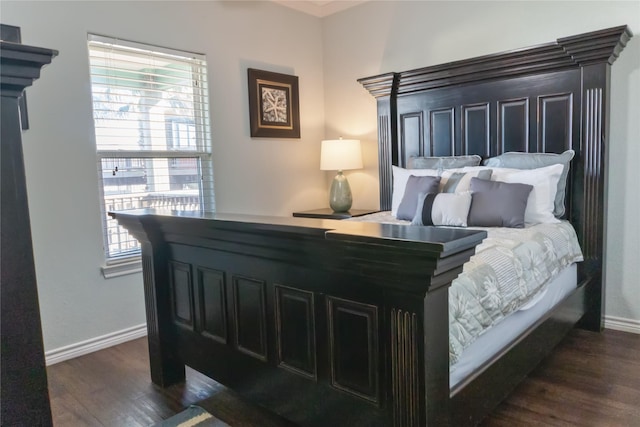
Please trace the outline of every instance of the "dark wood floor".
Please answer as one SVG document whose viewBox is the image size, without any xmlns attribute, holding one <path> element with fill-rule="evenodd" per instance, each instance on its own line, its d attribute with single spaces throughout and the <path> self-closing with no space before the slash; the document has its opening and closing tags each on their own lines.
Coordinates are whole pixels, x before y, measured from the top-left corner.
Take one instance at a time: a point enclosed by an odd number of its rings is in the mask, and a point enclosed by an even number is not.
<svg viewBox="0 0 640 427">
<path fill-rule="evenodd" d="M 48 367 L 49 385 L 54 423 L 56 427 L 105 426 L 149 426 L 174 414 L 190 404 L 197 403 L 220 419 L 219 426 L 274 427 L 292 427 L 292 424 L 245 402 L 223 386 L 191 370 L 187 369 L 187 382 L 164 390 L 152 385 L 149 378 L 146 340 L 140 339 Z M 640 426 L 640 335 L 631 334 L 608 330 L 600 334 L 575 329 L 560 345 L 556 351 L 483 422 L 482 426 Z"/>
</svg>

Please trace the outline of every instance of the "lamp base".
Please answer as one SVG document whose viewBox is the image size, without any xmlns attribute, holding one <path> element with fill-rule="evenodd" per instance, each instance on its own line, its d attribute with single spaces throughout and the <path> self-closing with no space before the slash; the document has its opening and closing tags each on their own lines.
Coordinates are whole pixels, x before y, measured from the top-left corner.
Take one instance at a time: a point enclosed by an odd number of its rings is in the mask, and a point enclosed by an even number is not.
<svg viewBox="0 0 640 427">
<path fill-rule="evenodd" d="M 338 173 L 333 180 L 330 191 L 330 198 L 329 203 L 334 212 L 346 212 L 352 207 L 352 196 L 350 187 L 346 177 L 343 175 L 342 171 L 338 171 Z"/>
</svg>

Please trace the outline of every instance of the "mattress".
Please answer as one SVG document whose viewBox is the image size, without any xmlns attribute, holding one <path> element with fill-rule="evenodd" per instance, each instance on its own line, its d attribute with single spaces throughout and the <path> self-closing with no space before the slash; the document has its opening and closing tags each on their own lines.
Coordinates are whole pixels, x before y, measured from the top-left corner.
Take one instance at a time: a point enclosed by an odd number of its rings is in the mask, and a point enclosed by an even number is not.
<svg viewBox="0 0 640 427">
<path fill-rule="evenodd" d="M 481 244 L 476 247 L 476 252 L 464 266 L 463 271 L 453 282 L 449 290 L 449 353 L 451 370 L 455 371 L 458 367 L 457 363 L 463 352 L 491 328 L 499 324 L 516 312 L 531 307 L 537 303 L 548 290 L 549 284 L 568 266 L 583 259 L 575 232 L 570 223 L 563 221 L 557 224 L 537 224 L 523 229 L 501 228 L 478 228 L 486 231 L 488 236 Z M 388 211 L 351 219 L 351 220 L 406 225 L 410 222 L 397 220 Z"/>
</svg>

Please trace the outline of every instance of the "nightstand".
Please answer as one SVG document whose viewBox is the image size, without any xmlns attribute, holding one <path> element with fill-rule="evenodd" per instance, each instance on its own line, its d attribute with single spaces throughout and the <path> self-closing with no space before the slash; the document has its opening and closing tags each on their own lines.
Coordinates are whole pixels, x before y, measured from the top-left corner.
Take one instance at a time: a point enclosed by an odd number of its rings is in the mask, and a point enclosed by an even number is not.
<svg viewBox="0 0 640 427">
<path fill-rule="evenodd" d="M 297 212 L 293 212 L 293 217 L 319 218 L 324 219 L 346 219 L 365 215 L 375 213 L 380 211 L 378 210 L 368 210 L 352 209 L 346 212 L 341 212 L 339 213 L 335 212 L 330 208 L 325 208 L 319 209 Z"/>
</svg>

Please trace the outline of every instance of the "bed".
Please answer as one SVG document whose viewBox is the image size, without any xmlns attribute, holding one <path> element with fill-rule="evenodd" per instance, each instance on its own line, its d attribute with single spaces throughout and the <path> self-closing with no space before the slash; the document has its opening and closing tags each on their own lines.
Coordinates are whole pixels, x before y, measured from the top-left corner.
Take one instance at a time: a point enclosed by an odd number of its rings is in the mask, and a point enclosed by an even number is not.
<svg viewBox="0 0 640 427">
<path fill-rule="evenodd" d="M 470 381 L 502 349 L 508 348 L 517 338 L 577 288 L 577 266 L 583 259 L 575 231 L 568 221 L 553 222 L 530 224 L 522 228 L 498 227 L 474 227 L 485 232 L 487 236 L 475 249 L 475 253 L 464 266 L 459 276 L 453 280 L 449 289 L 449 382 L 452 393 L 463 387 L 464 383 Z M 369 222 L 410 226 L 411 221 L 399 219 L 388 211 L 354 218 L 347 221 Z M 469 209 L 464 207 L 465 218 Z"/>
<path fill-rule="evenodd" d="M 394 167 L 406 168 L 411 157 L 479 155 L 486 160 L 506 152 L 551 153 L 575 152 L 567 180 L 564 220 L 574 229 L 585 260 L 573 265 L 576 284 L 567 285 L 561 295 L 483 362 L 451 383 L 448 322 L 449 288 L 488 233 L 481 229 L 408 226 L 396 224 L 152 210 L 140 210 L 111 213 L 142 243 L 143 274 L 152 382 L 164 387 L 183 380 L 186 364 L 299 425 L 418 426 L 473 425 L 478 423 L 546 356 L 571 328 L 577 326 L 597 331 L 602 329 L 605 190 L 610 68 L 632 34 L 623 26 L 560 39 L 540 46 L 419 69 L 360 79 L 360 83 L 377 99 L 380 191 L 380 211 L 392 210 Z"/>
</svg>

